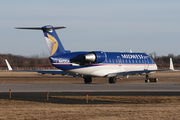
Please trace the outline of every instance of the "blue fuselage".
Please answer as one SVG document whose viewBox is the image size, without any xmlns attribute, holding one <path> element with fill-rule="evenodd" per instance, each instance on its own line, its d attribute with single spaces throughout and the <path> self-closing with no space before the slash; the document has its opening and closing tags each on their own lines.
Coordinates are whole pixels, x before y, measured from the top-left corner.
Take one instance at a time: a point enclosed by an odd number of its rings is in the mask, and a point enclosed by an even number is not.
<svg viewBox="0 0 180 120">
<path fill-rule="evenodd" d="M 67 71 L 73 74 L 83 75 L 94 76 L 104 76 L 112 72 L 119 72 L 139 70 L 145 70 L 145 69 L 149 70 L 153 69 L 157 69 L 156 63 L 146 54 L 144 53 L 136 53 L 116 52 L 104 52 L 105 56 L 105 59 L 100 63 L 84 61 L 84 56 L 90 53 L 91 52 L 73 52 L 71 53 L 65 54 L 54 57 L 50 57 L 51 63 L 56 67 L 65 71 Z"/>
</svg>

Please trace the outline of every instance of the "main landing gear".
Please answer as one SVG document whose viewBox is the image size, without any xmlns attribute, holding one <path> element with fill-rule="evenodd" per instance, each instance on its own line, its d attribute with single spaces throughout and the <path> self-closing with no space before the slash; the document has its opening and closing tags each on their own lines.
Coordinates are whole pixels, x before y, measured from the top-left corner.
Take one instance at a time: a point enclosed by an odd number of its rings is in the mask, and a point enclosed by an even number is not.
<svg viewBox="0 0 180 120">
<path fill-rule="evenodd" d="M 117 78 L 115 77 L 110 77 L 109 80 L 110 85 L 111 84 L 115 84 L 117 80 Z"/>
<path fill-rule="evenodd" d="M 92 78 L 90 77 L 84 77 L 84 83 L 89 84 L 92 82 Z M 110 77 L 109 80 L 110 85 L 111 84 L 115 84 L 117 80 L 117 78 L 115 77 Z"/>
<path fill-rule="evenodd" d="M 153 82 L 158 82 L 158 79 L 156 78 L 149 78 L 149 75 L 146 75 L 145 83 L 146 81 L 146 83 Z"/>
<path fill-rule="evenodd" d="M 146 75 L 146 77 L 145 82 L 148 83 L 150 82 L 149 77 L 149 75 Z"/>
<path fill-rule="evenodd" d="M 92 78 L 90 77 L 84 77 L 84 83 L 89 84 L 92 82 Z"/>
</svg>

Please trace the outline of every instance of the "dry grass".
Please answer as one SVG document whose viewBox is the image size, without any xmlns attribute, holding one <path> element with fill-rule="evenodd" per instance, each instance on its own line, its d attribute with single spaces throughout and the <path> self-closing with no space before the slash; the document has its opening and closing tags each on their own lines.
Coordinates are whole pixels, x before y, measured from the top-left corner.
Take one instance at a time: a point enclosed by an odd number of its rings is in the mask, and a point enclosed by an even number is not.
<svg viewBox="0 0 180 120">
<path fill-rule="evenodd" d="M 88 95 L 88 100 L 93 101 L 97 101 L 112 102 L 121 103 L 138 104 L 152 104 L 173 103 L 179 103 L 180 105 L 180 96 L 89 96 Z M 58 98 L 71 99 L 75 99 L 86 100 L 87 98 L 86 96 L 49 96 L 52 98 Z"/>
<path fill-rule="evenodd" d="M 132 120 L 145 120 L 143 119 L 150 120 L 179 120 L 180 116 L 180 104 L 175 103 L 175 104 L 170 103 L 166 104 L 112 104 L 90 105 L 86 104 L 82 105 L 67 105 L 61 104 L 45 103 L 31 102 L 25 101 L 5 100 L 1 99 L 0 102 L 0 119 L 2 120 L 7 119 L 20 120 L 18 119 L 25 120 L 23 119 L 30 120 L 43 120 L 41 119 L 50 120 L 86 120 L 119 120 L 127 120 L 125 119 Z"/>
<path fill-rule="evenodd" d="M 163 96 L 104 96 L 89 96 L 89 100 L 108 101 L 113 101 L 115 104 L 83 104 L 79 105 L 61 104 L 34 102 L 25 101 L 0 99 L 0 120 L 7 120 L 11 119 L 16 120 L 42 120 L 40 119 L 51 120 L 92 120 L 96 119 L 97 120 L 127 120 L 125 119 L 132 120 L 179 120 L 180 116 L 180 97 L 178 96 L 165 97 Z M 43 75 L 35 73 L 29 72 L 4 72 L 0 71 L 0 81 L 3 81 L 5 83 L 84 83 L 83 78 L 63 77 L 59 75 Z M 144 82 L 144 78 L 132 78 L 128 79 L 124 78 L 122 81 L 118 80 L 118 82 Z M 179 78 L 162 78 L 159 82 L 179 82 L 180 80 Z M 152 76 L 158 76 L 160 77 L 165 75 L 174 77 L 175 76 L 180 76 L 178 72 L 172 74 L 170 73 L 157 73 Z M 93 78 L 93 83 L 108 83 L 108 78 Z M 78 97 L 76 96 L 59 96 L 61 97 L 65 97 L 68 99 L 81 99 L 85 100 L 86 98 L 83 96 Z"/>
</svg>

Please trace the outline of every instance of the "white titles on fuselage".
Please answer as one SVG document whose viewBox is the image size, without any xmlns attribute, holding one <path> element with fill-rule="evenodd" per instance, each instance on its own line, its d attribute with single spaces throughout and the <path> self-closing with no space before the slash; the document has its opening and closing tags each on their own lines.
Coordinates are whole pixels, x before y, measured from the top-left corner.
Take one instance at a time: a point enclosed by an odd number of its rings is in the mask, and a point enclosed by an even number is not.
<svg viewBox="0 0 180 120">
<path fill-rule="evenodd" d="M 143 55 L 135 55 L 125 54 L 121 54 L 122 58 L 131 59 L 144 59 Z"/>
<path fill-rule="evenodd" d="M 69 60 L 67 59 L 59 59 L 59 63 L 69 63 Z"/>
</svg>

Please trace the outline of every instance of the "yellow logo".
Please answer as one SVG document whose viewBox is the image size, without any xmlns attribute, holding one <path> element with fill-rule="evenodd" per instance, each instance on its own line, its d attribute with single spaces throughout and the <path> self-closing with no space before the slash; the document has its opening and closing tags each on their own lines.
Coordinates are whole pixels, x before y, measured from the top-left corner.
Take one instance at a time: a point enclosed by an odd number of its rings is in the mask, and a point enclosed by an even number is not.
<svg viewBox="0 0 180 120">
<path fill-rule="evenodd" d="M 54 43 L 53 46 L 53 47 L 52 51 L 51 56 L 57 51 L 58 47 L 58 43 L 56 39 L 51 35 L 47 33 L 48 38 Z"/>
</svg>

